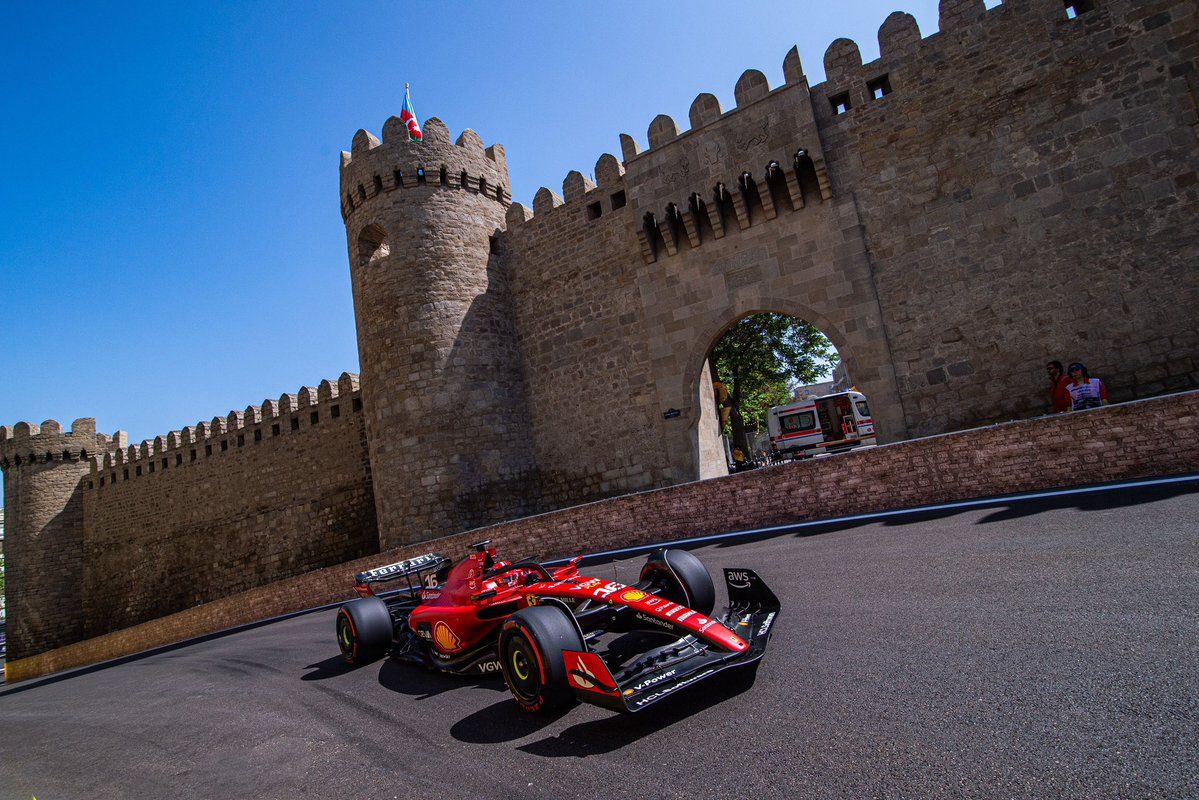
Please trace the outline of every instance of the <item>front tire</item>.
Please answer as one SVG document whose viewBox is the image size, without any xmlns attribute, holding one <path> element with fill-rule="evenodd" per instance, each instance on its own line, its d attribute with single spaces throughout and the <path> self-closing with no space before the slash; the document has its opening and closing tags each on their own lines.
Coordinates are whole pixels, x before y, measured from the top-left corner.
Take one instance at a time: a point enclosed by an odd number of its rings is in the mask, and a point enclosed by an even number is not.
<svg viewBox="0 0 1199 800">
<path fill-rule="evenodd" d="M 393 627 L 391 615 L 385 603 L 377 597 L 355 599 L 342 605 L 337 612 L 336 625 L 336 636 L 342 656 L 348 665 L 356 667 L 381 658 L 390 650 L 393 639 Z"/>
<path fill-rule="evenodd" d="M 570 687 L 562 653 L 566 650 L 583 651 L 584 644 L 574 623 L 563 609 L 551 605 L 524 608 L 510 616 L 501 629 L 498 650 L 504 677 L 513 696 L 522 710 L 529 712 L 548 712 L 564 707 L 576 699 Z"/>
<path fill-rule="evenodd" d="M 681 550 L 666 550 L 652 553 L 641 572 L 641 580 L 650 579 L 663 588 L 656 592 L 664 598 L 686 606 L 704 615 L 710 615 L 715 605 L 715 590 L 711 577 L 701 561 L 689 552 Z"/>
</svg>

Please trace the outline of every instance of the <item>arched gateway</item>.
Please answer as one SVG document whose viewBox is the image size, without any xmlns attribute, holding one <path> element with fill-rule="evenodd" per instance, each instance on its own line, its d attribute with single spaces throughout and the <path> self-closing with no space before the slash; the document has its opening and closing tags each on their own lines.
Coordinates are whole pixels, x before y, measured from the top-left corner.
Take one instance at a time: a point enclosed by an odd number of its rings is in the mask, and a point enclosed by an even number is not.
<svg viewBox="0 0 1199 800">
<path fill-rule="evenodd" d="M 1038 413 L 1044 408 L 1043 359 L 1076 355 L 1103 368 L 1123 397 L 1191 385 L 1193 250 L 1173 233 L 1187 230 L 1185 204 L 1162 204 L 1146 227 L 1142 186 L 1112 165 L 1140 163 L 1135 149 L 1114 155 L 1104 180 L 1056 178 L 1082 174 L 1080 158 L 1056 115 L 1097 79 L 1086 66 L 1102 24 L 1063 29 L 1033 5 L 1008 4 L 993 10 L 945 0 L 940 34 L 923 41 L 908 16 L 892 16 L 880 31 L 880 59 L 864 65 L 857 44 L 839 39 L 825 54 L 826 83 L 810 87 L 796 49 L 784 56 L 784 85 L 771 87 L 762 71 L 747 70 L 735 84 L 732 110 L 706 92 L 691 105 L 688 131 L 666 114 L 652 119 L 646 147 L 621 134 L 621 155 L 601 155 L 590 178 L 571 170 L 558 192 L 542 187 L 530 209 L 510 202 L 506 153 L 468 130 L 453 140 L 443 122 L 426 120 L 424 143 L 412 146 L 397 119 L 384 124 L 382 141 L 360 130 L 342 162 L 341 191 L 354 284 L 374 500 L 385 544 L 437 535 L 529 513 L 705 477 L 705 418 L 714 414 L 702 365 L 718 335 L 747 314 L 768 310 L 794 315 L 820 328 L 839 350 L 855 385 L 868 396 L 883 442 Z M 1012 53 L 1029 55 L 1025 72 L 1053 76 L 1046 92 L 1010 104 Z M 1162 129 L 1186 130 L 1182 103 L 1143 94 L 1138 101 Z M 1086 118 L 1120 120 L 1132 113 L 1115 93 L 1089 93 Z M 1188 164 L 1194 142 L 1183 136 L 1158 140 L 1160 165 Z M 1185 170 L 1162 167 L 1154 186 L 1184 185 Z M 1086 298 L 1084 314 L 1061 314 L 1062 297 Z M 1138 55 L 1121 50 L 1124 68 L 1136 75 Z M 975 101 L 958 103 L 965 74 Z M 1128 202 L 1108 217 L 1090 211 Z M 1154 355 L 1177 350 L 1182 362 Z M 1027 142 L 1047 143 L 1034 156 Z"/>
<path fill-rule="evenodd" d="M 694 99 L 685 131 L 667 114 L 652 120 L 644 152 L 632 136 L 620 135 L 621 152 L 566 176 L 559 193 L 542 187 L 529 210 L 512 202 L 505 149 L 430 118 L 415 144 L 403 119 L 388 119 L 378 137 L 360 130 L 342 156 L 340 192 L 363 375 L 307 388 L 132 446 L 80 419 L 67 435 L 57 424 L 0 426 L 0 470 L 4 471 L 11 654 L 21 656 L 247 588 L 385 548 L 591 500 L 700 478 L 706 354 L 722 331 L 746 314 L 767 309 L 799 316 L 828 334 L 874 408 L 884 442 L 1046 412 L 1045 361 L 1083 361 L 1106 382 L 1115 401 L 1199 386 L 1199 309 L 1194 71 L 1174 42 L 1194 40 L 1195 17 L 1166 19 L 1158 4 L 1117 0 L 1075 5 L 1073 21 L 1061 2 L 941 0 L 941 31 L 924 38 L 909 15 L 893 13 L 879 29 L 879 57 L 864 64 L 857 43 L 838 39 L 824 55 L 825 82 L 810 87 L 795 48 L 784 56 L 780 87 L 750 69 L 733 86 L 734 109 L 706 91 Z M 588 547 L 551 521 L 526 552 L 545 555 Z M 183 593 L 161 565 L 194 564 Z"/>
</svg>

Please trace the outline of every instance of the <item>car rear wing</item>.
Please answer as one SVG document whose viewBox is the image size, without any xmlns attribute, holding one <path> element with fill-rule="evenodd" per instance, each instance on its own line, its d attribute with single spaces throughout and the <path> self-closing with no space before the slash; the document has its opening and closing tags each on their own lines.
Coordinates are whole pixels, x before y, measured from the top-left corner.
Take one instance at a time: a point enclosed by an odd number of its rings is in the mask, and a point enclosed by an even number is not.
<svg viewBox="0 0 1199 800">
<path fill-rule="evenodd" d="M 355 577 L 356 587 L 360 593 L 373 594 L 370 588 L 372 585 L 388 583 L 401 579 L 407 579 L 408 589 L 414 590 L 420 587 L 420 577 L 429 572 L 435 572 L 450 564 L 451 560 L 437 553 L 429 553 L 411 559 L 383 566 L 359 573 Z M 415 575 L 417 578 L 415 587 L 412 579 Z"/>
</svg>

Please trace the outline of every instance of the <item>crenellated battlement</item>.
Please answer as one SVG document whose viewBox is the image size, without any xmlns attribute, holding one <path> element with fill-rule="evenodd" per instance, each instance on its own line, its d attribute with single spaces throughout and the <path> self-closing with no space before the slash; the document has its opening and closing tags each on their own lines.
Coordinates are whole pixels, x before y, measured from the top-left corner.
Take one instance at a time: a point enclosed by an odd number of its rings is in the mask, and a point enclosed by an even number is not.
<svg viewBox="0 0 1199 800">
<path fill-rule="evenodd" d="M 506 206 L 512 201 L 505 151 L 501 144 L 486 146 L 480 136 L 468 127 L 452 142 L 449 130 L 441 120 L 433 116 L 424 123 L 422 142 L 409 142 L 407 128 L 399 118 L 393 116 L 384 124 L 382 140 L 365 130 L 359 130 L 352 139 L 351 151 L 341 153 L 341 191 L 343 219 L 347 220 L 359 208 L 398 190 L 413 190 L 426 187 L 462 190 L 491 198 Z"/>
<path fill-rule="evenodd" d="M 624 166 L 615 156 L 605 153 L 600 156 L 594 167 L 594 181 L 576 170 L 570 171 L 562 181 L 562 195 L 558 194 L 546 187 L 541 187 L 534 196 L 532 210 L 519 203 L 514 203 L 509 207 L 506 217 L 506 227 L 510 230 L 537 216 L 544 220 L 545 215 L 562 208 L 561 214 L 578 213 L 583 221 L 597 221 L 628 206 L 624 178 Z"/>
<path fill-rule="evenodd" d="M 856 41 L 842 38 L 831 43 L 824 54 L 825 82 L 809 88 L 797 48 L 790 49 L 783 61 L 784 85 L 773 89 L 760 70 L 746 70 L 734 85 L 735 107 L 725 112 L 716 96 L 707 92 L 697 95 L 689 110 L 690 129 L 683 131 L 672 117 L 661 113 L 649 124 L 645 151 L 630 135 L 620 134 L 625 165 L 631 178 L 630 199 L 639 217 L 637 233 L 642 257 L 647 264 L 777 217 L 832 198 L 837 185 L 828 172 L 823 149 L 826 131 L 848 126 L 874 106 L 898 111 L 905 95 L 926 90 L 933 80 L 959 69 L 954 62 L 974 58 L 972 53 L 983 47 L 1019 47 L 1032 34 L 1054 42 L 1073 31 L 1104 28 L 1100 13 L 1089 13 L 1090 20 L 1069 18 L 1062 0 L 1011 0 L 988 10 L 982 0 L 942 0 L 939 31 L 923 38 L 913 16 L 894 11 L 879 28 L 880 58 L 864 64 Z"/>
<path fill-rule="evenodd" d="M 74 421 L 70 429 L 64 431 L 60 423 L 53 419 L 47 420 L 38 425 L 22 421 L 13 426 L 0 426 L 0 469 L 5 470 L 26 465 L 86 461 L 110 449 L 126 446 L 127 436 L 119 431 L 112 436 L 96 432 L 95 418 L 82 418 Z"/>
<path fill-rule="evenodd" d="M 1105 380 L 1114 402 L 1199 387 L 1194 220 L 1199 213 L 1196 15 L 1193 0 L 1003 0 L 943 0 L 936 31 L 924 34 L 910 13 L 880 15 L 878 57 L 866 62 L 857 41 L 836 38 L 823 53 L 824 80 L 811 85 L 796 47 L 784 55 L 779 86 L 756 68 L 729 76 L 728 91 L 696 93 L 684 118 L 649 114 L 644 138 L 619 133 L 620 150 L 539 189 L 529 203 L 512 203 L 505 149 L 429 118 L 420 144 L 394 116 L 377 136 L 360 129 L 340 162 L 340 190 L 363 383 L 348 373 L 130 445 L 127 436 L 98 434 L 91 419 L 0 427 L 8 535 L 10 656 L 28 655 L 385 549 L 594 500 L 712 477 L 726 471 L 708 359 L 714 341 L 746 314 L 770 310 L 803 318 L 829 336 L 872 408 L 880 443 L 1043 413 L 1042 358 L 1080 358 Z M 1062 297 L 1084 298 L 1079 314 L 1061 315 Z M 780 10 L 759 25 L 803 24 Z"/>
<path fill-rule="evenodd" d="M 1066 4 L 1061 0 L 1008 0 L 988 9 L 983 0 L 942 0 L 939 7 L 939 30 L 923 38 L 915 18 L 906 12 L 897 11 L 888 16 L 877 33 L 881 58 L 863 65 L 859 45 L 851 39 L 843 38 L 831 42 L 824 55 L 826 81 L 811 87 L 812 94 L 824 100 L 851 90 L 849 111 L 867 101 L 867 82 L 872 81 L 879 66 L 887 66 L 905 73 L 913 86 L 919 85 L 917 72 L 930 68 L 940 71 L 948 66 L 922 58 L 921 49 L 940 46 L 944 39 L 982 34 L 999 21 L 1016 16 L 1042 21 L 1047 35 L 1063 25 L 1076 23 L 1067 17 Z M 647 130 L 648 147 L 644 151 L 632 136 L 623 133 L 619 135 L 625 165 L 652 152 L 698 133 L 708 126 L 742 112 L 749 106 L 792 85 L 807 83 L 798 49 L 793 47 L 783 59 L 784 85 L 773 90 L 763 73 L 755 69 L 746 69 L 734 86 L 735 107 L 725 112 L 716 96 L 706 91 L 697 95 L 689 110 L 690 129 L 682 130 L 670 115 L 660 114 L 653 119 Z M 828 114 L 819 109 L 816 117 L 823 120 L 835 116 L 830 105 Z"/>
<path fill-rule="evenodd" d="M 350 420 L 362 411 L 361 394 L 358 374 L 344 373 L 336 381 L 324 379 L 315 387 L 302 387 L 296 394 L 286 393 L 275 399 L 266 399 L 259 405 L 251 405 L 240 411 L 236 410 L 134 445 L 122 441 L 107 452 L 91 458 L 89 489 L 98 491 L 119 482 L 168 471 L 269 440 L 325 424 L 337 424 Z"/>
</svg>

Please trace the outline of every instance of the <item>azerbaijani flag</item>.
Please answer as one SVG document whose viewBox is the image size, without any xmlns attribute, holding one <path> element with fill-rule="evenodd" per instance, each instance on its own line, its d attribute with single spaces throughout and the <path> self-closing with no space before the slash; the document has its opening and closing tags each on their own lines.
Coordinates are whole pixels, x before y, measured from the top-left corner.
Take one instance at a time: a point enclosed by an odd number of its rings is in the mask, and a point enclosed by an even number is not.
<svg viewBox="0 0 1199 800">
<path fill-rule="evenodd" d="M 422 133 L 419 122 L 416 117 L 410 95 L 409 86 L 406 82 L 405 87 L 405 94 L 400 114 L 400 119 L 406 124 L 410 142 L 418 142 L 422 141 Z"/>
</svg>

